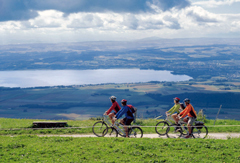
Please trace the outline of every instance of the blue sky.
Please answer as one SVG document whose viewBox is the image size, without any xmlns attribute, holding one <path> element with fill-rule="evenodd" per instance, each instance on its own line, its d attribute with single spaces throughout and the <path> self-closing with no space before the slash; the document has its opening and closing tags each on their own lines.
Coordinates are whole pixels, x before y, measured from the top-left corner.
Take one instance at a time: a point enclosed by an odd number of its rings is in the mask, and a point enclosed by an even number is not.
<svg viewBox="0 0 240 163">
<path fill-rule="evenodd" d="M 103 41 L 107 40 L 120 41 L 124 41 L 135 40 L 149 37 L 170 38 L 197 38 L 201 37 L 218 38 L 235 38 L 240 36 L 240 0 L 148 0 L 0 0 L 0 44 L 33 43 L 46 43 L 67 42 L 90 41 Z"/>
</svg>

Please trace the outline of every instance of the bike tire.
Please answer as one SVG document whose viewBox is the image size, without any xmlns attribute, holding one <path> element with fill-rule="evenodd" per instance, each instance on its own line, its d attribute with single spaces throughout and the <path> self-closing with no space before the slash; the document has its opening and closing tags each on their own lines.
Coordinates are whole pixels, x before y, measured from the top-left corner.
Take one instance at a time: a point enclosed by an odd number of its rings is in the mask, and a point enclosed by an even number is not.
<svg viewBox="0 0 240 163">
<path fill-rule="evenodd" d="M 108 130 L 108 127 L 105 122 L 101 121 L 99 121 L 95 123 L 92 128 L 93 133 L 98 137 L 103 137 L 107 134 Z"/>
<path fill-rule="evenodd" d="M 160 135 L 161 136 L 162 136 L 166 135 L 168 127 L 169 127 L 169 124 L 165 121 L 161 121 L 157 123 L 155 127 L 155 129 L 156 133 Z"/>
<path fill-rule="evenodd" d="M 181 129 L 183 137 L 184 136 L 188 135 L 189 131 L 188 130 L 187 124 L 183 123 L 185 124 L 181 124 Z"/>
<path fill-rule="evenodd" d="M 182 136 L 182 128 L 179 126 L 174 125 L 170 125 L 167 130 L 167 133 L 166 134 L 168 138 L 178 138 Z M 178 131 L 175 131 L 176 126 L 177 127 L 179 127 Z"/>
<path fill-rule="evenodd" d="M 118 133 L 116 129 L 112 127 L 108 127 L 108 129 L 106 130 L 108 130 L 106 135 L 104 136 L 109 137 L 118 137 Z"/>
<path fill-rule="evenodd" d="M 131 127 L 129 131 L 128 136 L 131 138 L 142 138 L 143 136 L 143 132 L 141 128 L 139 127 Z"/>
<path fill-rule="evenodd" d="M 208 134 L 208 130 L 206 126 L 202 125 L 204 126 L 200 129 L 196 129 L 198 128 L 194 127 L 192 133 L 193 138 L 200 138 L 205 139 L 206 138 Z"/>
<path fill-rule="evenodd" d="M 118 131 L 118 135 L 122 136 L 123 137 L 127 136 L 125 134 L 125 130 L 123 125 L 118 125 L 119 129 L 122 129 Z M 124 132 L 121 132 L 122 131 Z"/>
</svg>

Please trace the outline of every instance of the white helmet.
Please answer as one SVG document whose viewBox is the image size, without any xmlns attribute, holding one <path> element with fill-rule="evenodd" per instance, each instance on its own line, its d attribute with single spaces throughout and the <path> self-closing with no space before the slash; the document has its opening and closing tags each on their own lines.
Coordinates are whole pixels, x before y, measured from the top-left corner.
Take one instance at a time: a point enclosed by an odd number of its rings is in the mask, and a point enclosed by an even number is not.
<svg viewBox="0 0 240 163">
<path fill-rule="evenodd" d="M 116 97 L 114 96 L 112 96 L 108 99 L 115 100 L 116 100 Z"/>
</svg>

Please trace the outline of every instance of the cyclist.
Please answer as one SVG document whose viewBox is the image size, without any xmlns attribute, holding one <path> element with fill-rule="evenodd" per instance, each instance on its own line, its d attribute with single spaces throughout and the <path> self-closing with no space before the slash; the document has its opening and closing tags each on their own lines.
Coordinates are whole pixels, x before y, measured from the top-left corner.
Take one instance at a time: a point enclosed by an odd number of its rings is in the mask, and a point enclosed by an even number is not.
<svg viewBox="0 0 240 163">
<path fill-rule="evenodd" d="M 167 116 L 171 115 L 175 122 L 178 127 L 177 119 L 178 115 L 180 112 L 181 111 L 179 111 L 181 106 L 180 105 L 179 100 L 180 102 L 180 98 L 176 97 L 173 99 L 175 104 L 169 111 L 166 111 Z M 178 128 L 175 128 L 175 132 L 177 129 Z M 176 114 L 172 114 L 176 112 L 177 112 Z"/>
<path fill-rule="evenodd" d="M 197 117 L 197 115 L 193 107 L 190 103 L 190 100 L 187 98 L 184 100 L 186 107 L 179 115 L 180 116 L 179 119 L 185 118 L 183 119 L 185 123 L 186 122 L 187 122 L 187 126 L 189 131 L 189 134 L 184 138 L 191 138 L 192 136 L 192 127 L 191 127 L 195 121 Z M 184 116 L 188 115 L 187 116 L 187 117 Z"/>
<path fill-rule="evenodd" d="M 121 123 L 125 126 L 124 127 L 126 133 L 126 137 L 128 137 L 128 125 L 132 125 L 131 124 L 134 119 L 134 118 L 133 112 L 130 106 L 132 105 L 127 105 L 127 100 L 123 99 L 121 102 L 122 106 L 123 106 L 121 110 L 114 116 L 117 118 L 114 118 L 114 122 L 118 119 L 124 114 L 125 114 L 125 118 L 121 119 L 120 122 Z"/>
<path fill-rule="evenodd" d="M 118 103 L 117 104 L 116 97 L 115 96 L 111 96 L 109 99 L 111 100 L 112 104 L 112 105 L 104 114 L 104 115 L 108 115 L 111 120 L 112 124 L 114 124 L 113 118 L 119 111 L 120 109 L 121 111 L 121 108 Z M 112 113 L 110 112 L 115 111 Z"/>
</svg>

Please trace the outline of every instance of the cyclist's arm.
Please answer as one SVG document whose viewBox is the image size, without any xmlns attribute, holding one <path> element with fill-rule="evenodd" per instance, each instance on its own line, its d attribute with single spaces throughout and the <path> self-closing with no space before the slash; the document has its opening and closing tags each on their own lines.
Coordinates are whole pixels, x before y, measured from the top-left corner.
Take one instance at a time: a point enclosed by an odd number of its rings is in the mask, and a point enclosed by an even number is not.
<svg viewBox="0 0 240 163">
<path fill-rule="evenodd" d="M 128 110 L 126 109 L 128 108 L 124 107 L 116 114 L 116 118 L 118 119 Z"/>
<path fill-rule="evenodd" d="M 179 111 L 180 105 L 178 104 L 179 105 L 174 105 L 168 112 L 170 115 L 176 112 L 179 113 Z"/>
<path fill-rule="evenodd" d="M 166 112 L 170 114 L 170 115 L 174 113 L 175 108 L 175 104 L 169 111 Z"/>
<path fill-rule="evenodd" d="M 180 113 L 181 118 L 185 117 L 190 111 L 191 109 L 191 107 L 187 107 L 184 109 L 185 110 Z"/>
<path fill-rule="evenodd" d="M 106 111 L 107 116 L 114 108 L 115 106 L 115 103 L 111 104 L 113 105 Z"/>
</svg>

